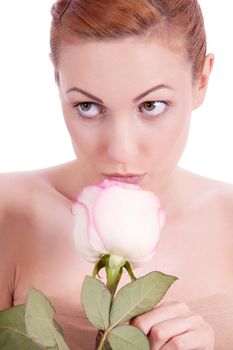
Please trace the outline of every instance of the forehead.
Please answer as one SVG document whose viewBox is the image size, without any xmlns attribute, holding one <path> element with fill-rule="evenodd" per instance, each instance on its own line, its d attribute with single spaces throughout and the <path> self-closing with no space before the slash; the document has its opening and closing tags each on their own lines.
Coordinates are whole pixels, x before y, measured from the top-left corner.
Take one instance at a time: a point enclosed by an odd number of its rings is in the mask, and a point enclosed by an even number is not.
<svg viewBox="0 0 233 350">
<path fill-rule="evenodd" d="M 118 88 L 126 83 L 129 87 L 136 88 L 143 87 L 147 88 L 152 82 L 156 84 L 169 83 L 175 85 L 187 78 L 191 79 L 191 65 L 186 59 L 183 49 L 172 49 L 158 40 L 145 40 L 138 38 L 130 38 L 108 41 L 91 41 L 66 43 L 62 48 L 58 70 L 61 81 L 64 87 L 68 89 L 73 85 L 78 84 L 82 86 L 101 86 L 101 90 L 105 86 L 109 86 Z"/>
</svg>

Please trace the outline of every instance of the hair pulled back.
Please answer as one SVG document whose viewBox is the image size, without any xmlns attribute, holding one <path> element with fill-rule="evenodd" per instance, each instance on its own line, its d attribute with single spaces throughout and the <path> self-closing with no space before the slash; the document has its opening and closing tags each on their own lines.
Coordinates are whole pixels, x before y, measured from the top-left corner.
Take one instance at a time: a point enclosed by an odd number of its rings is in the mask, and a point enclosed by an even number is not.
<svg viewBox="0 0 233 350">
<path fill-rule="evenodd" d="M 133 36 L 157 37 L 170 44 L 180 38 L 182 39 L 183 47 L 186 57 L 192 64 L 193 77 L 194 81 L 199 77 L 202 69 L 206 53 L 206 37 L 203 16 L 197 0 L 106 0 L 57 0 L 53 5 L 51 9 L 52 18 L 50 38 L 51 56 L 53 62 L 56 68 L 59 63 L 59 59 L 62 48 L 62 44 L 68 42 L 73 39 L 94 40 L 110 40 L 123 38 Z"/>
</svg>

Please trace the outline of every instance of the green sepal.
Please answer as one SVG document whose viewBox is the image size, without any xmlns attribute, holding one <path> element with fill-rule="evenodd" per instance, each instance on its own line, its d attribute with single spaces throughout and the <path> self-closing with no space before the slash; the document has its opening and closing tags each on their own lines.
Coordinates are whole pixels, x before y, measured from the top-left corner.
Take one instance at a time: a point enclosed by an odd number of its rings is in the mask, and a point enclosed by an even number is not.
<svg viewBox="0 0 233 350">
<path fill-rule="evenodd" d="M 127 260 L 126 263 L 125 262 L 124 267 L 127 271 L 131 279 L 131 281 L 135 281 L 137 279 L 133 272 L 133 271 L 129 262 Z"/>
<path fill-rule="evenodd" d="M 110 255 L 109 254 L 105 254 L 107 255 L 102 256 L 96 263 L 93 270 L 92 275 L 92 277 L 96 277 L 97 274 L 100 279 L 100 276 L 98 274 L 101 269 L 107 266 Z"/>
<path fill-rule="evenodd" d="M 121 267 L 115 270 L 116 269 L 112 269 L 108 266 L 106 266 L 107 282 L 107 286 L 109 290 L 111 293 L 112 297 L 114 296 L 118 285 L 121 277 L 122 276 L 123 268 Z"/>
</svg>

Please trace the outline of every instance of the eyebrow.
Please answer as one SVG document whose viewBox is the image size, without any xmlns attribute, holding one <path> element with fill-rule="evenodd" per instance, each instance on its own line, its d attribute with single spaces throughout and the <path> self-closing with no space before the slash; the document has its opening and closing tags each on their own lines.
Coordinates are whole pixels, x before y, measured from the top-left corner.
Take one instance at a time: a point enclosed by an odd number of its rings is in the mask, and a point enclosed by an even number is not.
<svg viewBox="0 0 233 350">
<path fill-rule="evenodd" d="M 134 103 L 138 101 L 144 97 L 151 92 L 156 91 L 162 89 L 174 90 L 173 88 L 167 85 L 163 84 L 158 84 L 160 85 L 157 85 L 144 92 L 132 100 Z M 66 91 L 66 93 L 68 93 L 74 91 L 74 92 L 78 92 L 96 101 L 96 102 L 104 104 L 103 100 L 82 89 L 77 87 L 73 87 Z"/>
</svg>

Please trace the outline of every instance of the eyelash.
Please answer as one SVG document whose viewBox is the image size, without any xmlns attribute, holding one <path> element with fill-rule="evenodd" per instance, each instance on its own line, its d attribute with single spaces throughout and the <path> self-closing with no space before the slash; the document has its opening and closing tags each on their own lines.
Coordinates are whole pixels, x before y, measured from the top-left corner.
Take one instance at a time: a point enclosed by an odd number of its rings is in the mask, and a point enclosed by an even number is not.
<svg viewBox="0 0 233 350">
<path fill-rule="evenodd" d="M 98 116 L 90 117 L 88 117 L 79 112 L 78 107 L 82 105 L 89 104 L 97 106 L 101 106 L 101 105 L 98 104 L 94 102 L 86 101 L 88 102 L 83 102 L 75 104 L 75 105 L 72 107 L 76 110 L 79 117 L 85 120 L 95 120 L 99 117 L 99 113 Z M 106 108 L 102 107 L 101 110 L 100 114 L 103 114 L 105 110 L 105 109 Z"/>
<path fill-rule="evenodd" d="M 73 105 L 72 109 L 73 108 L 76 110 L 79 117 L 85 120 L 96 120 L 98 119 L 100 114 L 105 114 L 103 113 L 107 110 L 105 108 L 98 104 L 94 102 L 86 101 L 88 102 L 81 102 L 74 105 Z M 102 107 L 101 108 L 101 112 L 96 116 L 90 117 L 86 116 L 79 112 L 79 106 L 84 105 L 86 104 L 89 104 Z M 147 103 L 163 103 L 165 106 L 165 110 L 172 104 L 170 101 L 158 100 L 152 101 L 148 100 L 140 104 L 138 108 L 141 113 L 141 106 L 142 106 Z M 151 117 L 158 117 L 164 113 L 164 111 L 155 115 Z M 150 115 L 146 115 L 145 113 L 146 117 L 150 118 Z"/>
</svg>

